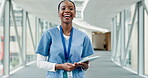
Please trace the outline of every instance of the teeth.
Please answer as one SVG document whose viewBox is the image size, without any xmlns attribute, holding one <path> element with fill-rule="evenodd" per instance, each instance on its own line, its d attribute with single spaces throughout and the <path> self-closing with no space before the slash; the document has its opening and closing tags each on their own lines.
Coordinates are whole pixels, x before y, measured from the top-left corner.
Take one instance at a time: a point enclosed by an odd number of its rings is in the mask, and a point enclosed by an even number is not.
<svg viewBox="0 0 148 78">
<path fill-rule="evenodd" d="M 70 15 L 64 15 L 64 17 L 70 17 Z"/>
</svg>

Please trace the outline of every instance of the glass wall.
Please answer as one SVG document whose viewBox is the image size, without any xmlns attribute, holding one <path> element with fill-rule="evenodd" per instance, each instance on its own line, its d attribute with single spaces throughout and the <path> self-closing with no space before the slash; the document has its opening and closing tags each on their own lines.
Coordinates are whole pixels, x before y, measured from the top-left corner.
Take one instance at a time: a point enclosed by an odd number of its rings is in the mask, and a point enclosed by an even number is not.
<svg viewBox="0 0 148 78">
<path fill-rule="evenodd" d="M 48 22 L 44 20 L 42 20 L 34 16 L 27 13 L 27 14 L 25 14 L 26 12 L 21 8 L 15 5 L 16 4 L 12 2 L 13 8 L 13 10 L 11 13 L 11 9 L 10 10 L 10 17 L 9 19 L 5 19 L 7 20 L 5 21 L 10 20 L 10 39 L 6 39 L 6 43 L 4 43 L 4 34 L 5 24 L 4 19 L 8 17 L 3 18 L 5 17 L 0 18 L 1 19 L 3 19 L 0 22 L 0 78 L 4 75 L 8 75 L 11 71 L 16 69 L 24 64 L 29 63 L 36 60 L 35 48 L 36 48 L 38 41 L 34 39 L 39 39 L 44 31 L 46 29 L 57 26 L 58 25 L 54 24 Z M 4 51 L 4 44 L 6 44 L 5 47 L 9 47 L 9 46 L 11 47 L 7 49 L 9 50 L 7 51 Z M 5 55 L 9 57 L 5 57 L 6 58 L 4 61 L 4 53 L 6 52 L 6 54 Z M 5 34 L 8 36 L 9 36 L 9 33 Z M 4 66 L 6 64 L 7 64 L 6 66 L 5 68 L 3 68 Z M 13 20 L 13 16 L 14 16 L 15 21 Z M 27 18 L 25 18 L 25 15 L 27 15 Z M 22 58 L 25 58 L 23 62 Z M 1 5 L 1 0 L 0 1 L 0 7 Z M 24 31 L 25 33 L 26 36 L 24 36 Z M 9 11 L 4 12 L 7 13 L 9 12 Z M 13 12 L 15 14 L 13 15 L 12 13 Z M 26 31 L 25 29 L 24 27 L 26 27 Z M 38 31 L 37 29 L 36 27 L 38 27 Z M 38 32 L 38 36 L 36 36 L 37 34 Z M 6 10 L 5 6 L 4 9 Z M 8 68 L 7 66 L 8 65 L 9 66 Z M 8 5 L 7 3 L 6 6 Z M 10 7 L 12 7 L 11 5 Z M 10 53 L 10 57 L 9 55 Z M 22 53 L 22 57 L 21 55 Z M 5 64 L 3 63 L 5 62 Z M 9 68 L 10 66 L 10 69 Z"/>
<path fill-rule="evenodd" d="M 2 25 L 2 21 L 1 21 L 0 22 L 0 77 L 3 73 L 3 55 L 4 53 L 3 48 L 4 44 L 3 46 L 4 43 L 3 40 L 4 42 L 3 38 L 4 40 L 3 34 L 3 30 L 4 26 Z M 1 0 L 0 1 L 0 8 L 1 6 Z M 1 19 L 0 17 L 0 21 Z"/>
<path fill-rule="evenodd" d="M 138 63 L 137 64 L 138 59 L 137 61 L 138 47 L 138 39 L 137 24 L 137 13 L 135 19 L 134 18 L 133 20 L 134 15 L 135 11 L 134 13 L 135 7 L 135 5 L 133 5 L 128 9 L 126 11 L 126 20 L 125 18 L 126 22 L 125 32 L 126 34 L 125 35 L 126 39 L 125 37 L 126 41 L 126 45 L 125 43 L 127 53 L 126 62 L 126 66 L 131 69 L 135 71 L 137 71 L 137 67 Z M 133 27 L 132 29 L 132 21 L 134 20 Z M 129 38 L 130 39 L 130 43 L 129 40 Z M 128 43 L 129 42 L 129 45 Z"/>
<path fill-rule="evenodd" d="M 117 47 L 115 51 L 116 51 L 116 62 L 120 63 L 121 61 L 121 50 L 120 41 L 121 37 L 120 39 L 121 35 L 121 16 L 119 12 L 115 18 L 117 19 L 116 22 L 116 27 L 117 35 L 116 33 L 117 44 L 116 45 Z"/>
<path fill-rule="evenodd" d="M 116 42 L 116 46 L 114 46 L 114 49 L 116 50 L 113 51 L 115 55 L 115 57 L 113 57 L 114 61 L 120 64 L 121 65 L 126 67 L 136 72 L 137 72 L 138 68 L 138 17 L 137 13 L 138 13 L 136 6 L 136 3 L 134 4 L 128 8 L 117 14 L 115 18 L 116 19 L 114 22 L 116 21 L 116 31 L 114 27 L 114 38 Z M 113 44 L 115 44 L 114 42 Z M 125 39 L 122 39 L 123 38 Z M 122 43 L 123 42 L 125 43 Z M 123 48 L 124 47 L 126 48 Z"/>
<path fill-rule="evenodd" d="M 22 13 L 22 9 L 18 7 L 13 4 L 14 8 L 13 6 L 13 10 L 15 19 L 15 22 L 12 20 L 13 17 L 11 15 L 10 20 L 10 70 L 12 70 L 16 68 L 21 65 L 22 65 L 22 62 L 20 54 L 22 45 L 21 41 L 22 43 L 22 21 L 23 23 L 22 19 L 23 15 Z M 14 23 L 17 23 L 16 24 L 17 29 L 15 29 Z M 17 30 L 18 32 L 19 33 L 16 32 Z"/>
<path fill-rule="evenodd" d="M 4 25 L 3 21 L 4 22 L 2 17 L 2 20 L 0 22 L 0 76 L 3 75 L 3 69 L 4 61 L 3 63 L 4 57 L 4 32 L 3 34 L 4 30 L 4 26 L 3 23 Z"/>
<path fill-rule="evenodd" d="M 148 30 L 147 32 L 148 28 L 148 0 L 145 0 L 145 5 L 141 2 L 139 2 L 133 5 L 129 8 L 124 10 L 124 14 L 123 15 L 125 18 L 125 23 L 124 23 L 125 25 L 121 30 L 123 30 L 122 34 L 123 32 L 125 35 L 125 41 L 124 46 L 125 44 L 125 49 L 123 51 L 123 55 L 119 54 L 120 50 L 116 49 L 118 50 L 113 50 L 113 55 L 115 52 L 115 57 L 113 57 L 113 59 L 116 63 L 117 62 L 124 67 L 130 68 L 129 69 L 134 71 L 141 75 L 144 71 L 144 75 L 148 75 L 148 47 L 147 49 L 148 45 Z M 120 30 L 120 26 L 119 27 L 118 24 L 119 22 L 119 26 L 120 24 L 119 19 L 118 20 L 119 15 L 117 13 L 117 16 L 113 18 L 117 18 L 116 25 L 117 26 L 115 26 L 114 26 L 114 22 L 113 20 L 113 35 L 112 41 L 114 41 L 115 38 L 117 42 L 117 45 L 112 47 L 117 48 L 121 49 L 120 48 L 121 45 L 121 47 L 123 46 L 121 42 L 121 44 L 118 44 L 120 39 L 120 34 L 121 33 L 117 31 L 121 31 Z M 139 36 L 143 35 L 143 34 L 140 33 L 142 32 L 138 32 L 138 24 L 140 24 L 142 23 L 138 20 L 141 20 L 143 18 L 144 20 L 144 43 L 142 43 L 144 44 L 138 43 L 142 38 Z M 144 56 L 143 53 L 140 51 L 141 49 L 139 45 L 144 45 Z M 142 13 L 142 6 L 144 6 L 144 19 L 143 17 L 141 13 Z M 120 56 L 123 57 L 123 60 L 120 61 Z M 123 37 L 124 39 L 124 35 L 121 35 L 122 36 L 121 38 Z M 138 15 L 138 10 L 139 12 L 139 16 Z M 115 27 L 117 28 L 115 29 L 117 30 L 114 30 L 115 28 L 114 28 Z M 136 4 L 138 5 L 136 8 Z M 117 35 L 117 36 L 114 35 L 118 34 Z M 145 61 L 144 62 L 144 63 L 141 62 Z M 139 8 L 140 10 L 137 9 Z M 140 52 L 137 51 L 139 50 Z M 143 56 L 145 57 L 140 57 Z M 124 28 L 125 27 L 125 30 Z"/>
<path fill-rule="evenodd" d="M 35 60 L 35 26 L 36 28 L 35 23 L 35 17 L 31 15 L 26 16 L 28 17 L 27 20 L 27 40 L 26 38 L 27 44 L 27 52 L 26 55 L 27 53 L 26 59 L 27 57 L 27 62 L 31 62 L 31 61 Z"/>
</svg>

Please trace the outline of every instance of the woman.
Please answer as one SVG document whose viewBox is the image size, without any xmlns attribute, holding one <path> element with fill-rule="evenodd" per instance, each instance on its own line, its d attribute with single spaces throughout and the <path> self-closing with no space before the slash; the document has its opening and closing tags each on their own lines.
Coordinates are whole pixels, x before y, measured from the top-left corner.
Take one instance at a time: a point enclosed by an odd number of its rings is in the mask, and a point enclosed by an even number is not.
<svg viewBox="0 0 148 78">
<path fill-rule="evenodd" d="M 62 1 L 61 1 L 58 6 L 58 14 L 61 20 L 61 25 L 58 26 L 47 30 L 44 32 L 39 43 L 36 53 L 37 53 L 37 66 L 48 71 L 47 76 L 47 78 L 84 78 L 84 70 L 88 69 L 89 66 L 88 65 L 89 61 L 82 63 L 76 63 L 78 62 L 83 59 L 83 58 L 93 54 L 93 49 L 90 41 L 87 35 L 84 33 L 72 27 L 72 21 L 76 14 L 75 4 L 72 1 L 66 0 Z M 47 58 L 47 62 L 46 60 Z"/>
</svg>

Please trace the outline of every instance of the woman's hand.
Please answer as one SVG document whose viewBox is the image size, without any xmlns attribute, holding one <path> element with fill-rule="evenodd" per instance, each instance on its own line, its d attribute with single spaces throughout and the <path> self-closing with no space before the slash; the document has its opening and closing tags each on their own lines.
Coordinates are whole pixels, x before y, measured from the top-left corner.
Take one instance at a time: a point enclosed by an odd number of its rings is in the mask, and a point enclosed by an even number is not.
<svg viewBox="0 0 148 78">
<path fill-rule="evenodd" d="M 80 67 L 81 67 L 85 70 L 87 70 L 89 67 L 88 63 L 89 65 L 89 61 L 85 61 L 87 62 L 79 63 L 73 63 L 75 64 L 70 63 L 58 64 L 56 64 L 56 69 L 61 69 L 71 72 L 69 71 L 73 71 L 75 68 Z"/>
<path fill-rule="evenodd" d="M 81 67 L 85 70 L 87 70 L 89 67 L 88 63 L 89 65 L 89 61 L 88 61 L 81 63 L 77 63 L 79 67 Z"/>
<path fill-rule="evenodd" d="M 56 69 L 62 69 L 67 71 L 71 71 L 75 69 L 76 68 L 74 64 L 70 63 L 66 63 L 62 64 L 56 64 Z"/>
</svg>

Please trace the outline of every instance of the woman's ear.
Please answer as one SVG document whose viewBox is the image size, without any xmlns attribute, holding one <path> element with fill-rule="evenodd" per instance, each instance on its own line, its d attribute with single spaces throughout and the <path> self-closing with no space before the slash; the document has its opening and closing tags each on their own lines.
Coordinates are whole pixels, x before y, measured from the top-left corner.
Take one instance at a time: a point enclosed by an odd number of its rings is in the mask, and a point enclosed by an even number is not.
<svg viewBox="0 0 148 78">
<path fill-rule="evenodd" d="M 76 13 L 75 11 L 74 17 L 76 17 Z"/>
<path fill-rule="evenodd" d="M 58 12 L 58 16 L 60 17 L 59 10 Z"/>
</svg>

